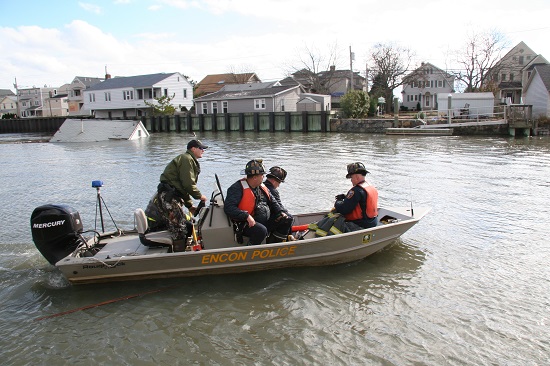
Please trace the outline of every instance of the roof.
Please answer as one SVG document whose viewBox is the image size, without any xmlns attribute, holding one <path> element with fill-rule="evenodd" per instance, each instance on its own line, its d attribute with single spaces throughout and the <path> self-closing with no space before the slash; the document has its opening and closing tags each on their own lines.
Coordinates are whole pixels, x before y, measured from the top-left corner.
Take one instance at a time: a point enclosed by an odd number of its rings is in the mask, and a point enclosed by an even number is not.
<svg viewBox="0 0 550 366">
<path fill-rule="evenodd" d="M 126 120 L 107 120 L 85 119 L 66 119 L 59 129 L 50 140 L 50 142 L 91 142 L 113 140 L 128 140 L 138 138 L 136 131 L 139 130 L 143 131 L 142 137 L 147 137 L 150 135 L 140 121 Z"/>
<path fill-rule="evenodd" d="M 10 89 L 0 89 L 0 97 L 15 95 Z"/>
<path fill-rule="evenodd" d="M 299 85 L 289 86 L 281 86 L 276 82 L 274 83 L 255 83 L 247 84 L 227 85 L 218 91 L 195 99 L 195 102 L 200 101 L 227 99 L 242 99 L 264 97 L 272 97 L 279 94 L 301 88 Z"/>
<path fill-rule="evenodd" d="M 100 83 L 94 85 L 87 89 L 86 91 L 104 90 L 111 89 L 132 88 L 150 87 L 158 83 L 175 74 L 176 73 L 157 73 L 159 74 L 141 75 L 137 76 L 121 77 L 116 77 L 108 79 Z"/>
<path fill-rule="evenodd" d="M 255 73 L 243 73 L 239 74 L 229 73 L 223 74 L 214 74 L 208 75 L 199 82 L 196 86 L 194 93 L 196 95 L 202 95 L 215 92 L 219 90 L 226 85 L 231 84 L 241 84 L 255 82 L 260 82 L 260 80 Z"/>
<path fill-rule="evenodd" d="M 90 77 L 76 76 L 74 80 L 77 80 L 83 84 L 88 88 L 105 80 L 103 79 L 105 78 Z"/>
<path fill-rule="evenodd" d="M 546 90 L 550 92 L 550 65 L 538 65 L 534 67 L 534 72 L 531 76 L 526 87 L 527 88 L 537 73 L 539 75 L 546 89 Z"/>
</svg>

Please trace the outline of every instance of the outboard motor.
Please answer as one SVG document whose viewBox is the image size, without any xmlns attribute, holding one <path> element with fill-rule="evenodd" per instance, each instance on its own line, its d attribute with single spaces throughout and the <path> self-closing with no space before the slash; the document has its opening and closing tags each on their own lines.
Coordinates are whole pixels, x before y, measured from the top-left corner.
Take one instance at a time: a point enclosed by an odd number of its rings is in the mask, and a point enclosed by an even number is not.
<svg viewBox="0 0 550 366">
<path fill-rule="evenodd" d="M 44 205 L 39 207 L 35 208 L 31 216 L 31 228 L 33 240 L 37 248 L 46 259 L 53 265 L 74 251 L 77 247 L 80 240 L 80 235 L 83 231 L 83 226 L 78 212 L 69 206 L 61 205 Z"/>
</svg>

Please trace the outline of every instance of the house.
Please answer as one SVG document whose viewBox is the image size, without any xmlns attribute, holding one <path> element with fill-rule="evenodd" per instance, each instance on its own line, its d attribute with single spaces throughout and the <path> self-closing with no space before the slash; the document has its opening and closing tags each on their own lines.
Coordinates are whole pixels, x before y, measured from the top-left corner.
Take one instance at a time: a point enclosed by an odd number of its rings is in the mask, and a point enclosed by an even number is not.
<svg viewBox="0 0 550 366">
<path fill-rule="evenodd" d="M 18 89 L 17 96 L 19 104 L 20 116 L 21 118 L 40 117 L 52 115 L 51 113 L 44 114 L 44 108 L 47 108 L 46 100 L 51 97 L 56 96 L 58 92 L 57 88 L 48 87 L 37 87 Z"/>
<path fill-rule="evenodd" d="M 533 105 L 532 114 L 534 118 L 543 117 L 550 117 L 550 65 L 536 65 L 533 69 L 524 89 L 524 103 L 526 104 Z"/>
<path fill-rule="evenodd" d="M 366 79 L 357 72 L 353 72 L 353 78 L 351 70 L 339 70 L 333 65 L 326 71 L 315 73 L 306 69 L 299 70 L 279 82 L 282 86 L 299 85 L 303 87 L 306 92 L 318 95 L 323 95 L 327 94 L 331 96 L 331 105 L 338 108 L 339 107 L 340 99 L 347 91 L 353 88 L 353 90 L 362 90 L 366 92 Z"/>
<path fill-rule="evenodd" d="M 528 47 L 524 42 L 520 42 L 514 47 L 493 66 L 489 71 L 490 79 L 490 83 L 496 87 L 498 92 L 496 97 L 502 102 L 510 104 L 518 104 L 522 103 L 523 91 L 526 84 L 530 77 L 534 67 L 538 65 L 548 64 L 548 61 Z"/>
<path fill-rule="evenodd" d="M 219 91 L 223 86 L 231 84 L 238 84 L 257 83 L 261 81 L 258 76 L 254 73 L 243 73 L 239 74 L 229 73 L 224 74 L 216 74 L 208 75 L 199 82 L 196 86 L 194 92 L 194 97 L 200 97 L 204 95 Z"/>
<path fill-rule="evenodd" d="M 18 114 L 17 109 L 17 98 L 13 95 L 4 95 L 6 96 L 0 97 L 0 117 L 1 119 L 4 114 L 12 114 L 16 115 Z"/>
<path fill-rule="evenodd" d="M 297 102 L 299 101 L 302 90 L 299 85 L 289 86 L 282 86 L 277 82 L 267 82 L 263 83 L 235 84 L 226 85 L 219 91 L 195 99 L 195 114 L 235 113 L 262 112 L 281 112 L 285 111 L 290 112 L 297 110 Z"/>
<path fill-rule="evenodd" d="M 69 116 L 76 116 L 89 115 L 90 110 L 83 110 L 84 102 L 83 95 L 83 91 L 90 87 L 99 83 L 105 80 L 101 78 L 95 77 L 88 77 L 76 76 L 73 80 L 69 85 L 68 90 L 68 102 Z"/>
<path fill-rule="evenodd" d="M 83 91 L 84 105 L 82 109 L 87 111 L 98 118 L 123 118 L 147 116 L 151 108 L 145 103 L 156 104 L 155 98 L 167 97 L 172 98 L 170 104 L 180 111 L 190 109 L 193 104 L 193 88 L 189 81 L 179 72 L 173 73 L 163 73 L 135 76 L 109 78 L 88 88 Z"/>
<path fill-rule="evenodd" d="M 92 142 L 112 140 L 133 140 L 150 136 L 149 134 L 141 121 L 125 120 L 121 120 L 113 121 L 109 120 L 87 119 L 66 119 L 58 130 L 50 140 L 50 142 Z"/>
<path fill-rule="evenodd" d="M 454 87 L 455 77 L 441 69 L 428 62 L 422 62 L 420 66 L 405 77 L 402 92 L 402 105 L 403 109 L 416 110 L 419 105 L 421 110 L 433 110 L 438 109 L 438 96 L 443 95 L 447 97 L 449 93 L 454 93 Z"/>
<path fill-rule="evenodd" d="M 68 94 L 64 93 L 65 94 L 59 94 L 59 89 L 57 94 L 53 94 L 53 93 L 44 100 L 44 107 L 42 112 L 42 116 L 45 117 L 64 116 L 68 116 L 69 112 L 68 98 Z"/>
<path fill-rule="evenodd" d="M 493 115 L 494 111 L 495 98 L 492 92 L 473 92 L 469 93 L 452 93 L 446 94 L 442 93 L 438 94 L 437 102 L 439 115 L 447 115 L 449 108 L 449 96 L 451 105 L 450 108 L 453 117 L 461 116 L 465 118 L 476 118 L 480 116 L 489 116 Z"/>
</svg>

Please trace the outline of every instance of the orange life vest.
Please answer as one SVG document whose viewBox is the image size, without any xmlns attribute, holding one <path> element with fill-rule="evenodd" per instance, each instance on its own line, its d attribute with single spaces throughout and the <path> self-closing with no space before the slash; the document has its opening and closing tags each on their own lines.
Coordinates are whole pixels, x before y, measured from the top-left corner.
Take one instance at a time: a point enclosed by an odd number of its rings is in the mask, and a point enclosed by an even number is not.
<svg viewBox="0 0 550 366">
<path fill-rule="evenodd" d="M 245 178 L 241 179 L 241 183 L 243 190 L 243 194 L 240 202 L 238 208 L 249 213 L 250 215 L 254 216 L 254 211 L 256 204 L 256 198 L 252 190 L 249 186 Z M 269 189 L 262 183 L 260 187 L 266 194 L 269 200 L 271 199 Z"/>
<path fill-rule="evenodd" d="M 366 182 L 363 182 L 357 185 L 365 190 L 367 198 L 366 199 L 366 214 L 368 218 L 375 218 L 378 214 L 378 192 L 375 187 L 371 186 Z M 351 213 L 345 215 L 346 221 L 353 221 L 358 220 L 364 218 L 361 205 L 359 203 Z"/>
</svg>

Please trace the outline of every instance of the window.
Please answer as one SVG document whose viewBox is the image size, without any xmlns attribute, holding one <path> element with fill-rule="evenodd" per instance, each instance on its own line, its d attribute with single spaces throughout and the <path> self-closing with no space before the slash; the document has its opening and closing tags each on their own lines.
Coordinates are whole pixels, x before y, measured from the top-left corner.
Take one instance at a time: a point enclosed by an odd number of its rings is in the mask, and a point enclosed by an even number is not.
<svg viewBox="0 0 550 366">
<path fill-rule="evenodd" d="M 167 97 L 168 97 L 168 89 L 164 89 L 164 96 Z"/>
<path fill-rule="evenodd" d="M 506 74 L 503 73 L 501 76 L 501 81 L 505 81 L 506 79 Z"/>
<path fill-rule="evenodd" d="M 281 102 L 281 111 L 285 112 L 283 111 L 285 111 L 285 106 L 284 99 L 282 99 Z"/>
<path fill-rule="evenodd" d="M 430 97 L 426 97 L 425 100 L 425 106 L 428 107 L 430 106 Z"/>
<path fill-rule="evenodd" d="M 228 103 L 227 101 L 223 101 L 222 104 L 222 109 L 223 113 L 228 113 Z"/>
<path fill-rule="evenodd" d="M 133 98 L 133 90 L 126 90 L 124 91 L 123 92 L 123 99 L 126 100 L 132 100 Z"/>
<path fill-rule="evenodd" d="M 89 102 L 95 102 L 95 95 L 94 93 L 90 93 L 89 96 Z"/>
<path fill-rule="evenodd" d="M 266 108 L 265 99 L 255 99 L 254 102 L 254 109 L 257 110 L 264 109 Z"/>
<path fill-rule="evenodd" d="M 103 93 L 105 94 L 105 101 L 111 101 L 111 94 L 112 93 L 108 92 Z"/>
<path fill-rule="evenodd" d="M 187 99 L 187 89 L 183 89 L 183 95 L 184 99 Z"/>
<path fill-rule="evenodd" d="M 216 114 L 218 110 L 218 106 L 216 101 L 213 101 L 211 105 L 212 107 L 212 113 L 215 114 Z"/>
<path fill-rule="evenodd" d="M 513 81 L 514 79 L 514 74 L 512 73 L 510 73 L 510 81 Z"/>
<path fill-rule="evenodd" d="M 519 56 L 519 64 L 522 65 L 524 64 L 524 56 Z"/>
<path fill-rule="evenodd" d="M 207 114 L 208 113 L 207 106 L 207 102 L 203 102 L 202 105 L 202 112 L 203 114 Z"/>
</svg>

